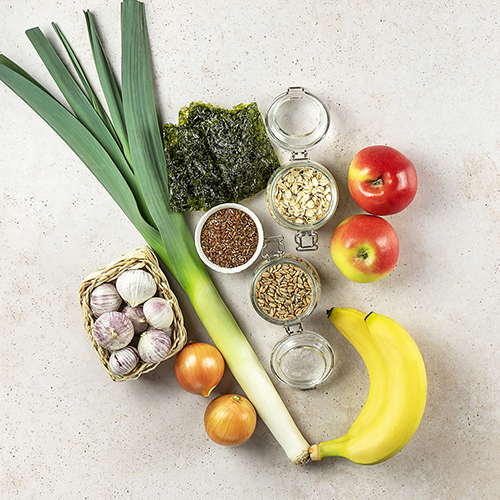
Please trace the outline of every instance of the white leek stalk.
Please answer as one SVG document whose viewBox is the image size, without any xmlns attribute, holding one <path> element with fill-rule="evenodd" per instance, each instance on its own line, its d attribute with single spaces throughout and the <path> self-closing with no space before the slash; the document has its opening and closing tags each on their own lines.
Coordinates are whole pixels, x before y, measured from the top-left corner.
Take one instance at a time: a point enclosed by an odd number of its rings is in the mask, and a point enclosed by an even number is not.
<svg viewBox="0 0 500 500">
<path fill-rule="evenodd" d="M 198 275 L 193 289 L 188 292 L 192 304 L 215 344 L 221 352 L 225 359 L 228 366 L 236 379 L 264 422 L 268 427 L 291 461 L 298 464 L 306 463 L 309 459 L 309 445 L 299 431 L 278 393 L 238 325 L 209 278 L 205 279 Z"/>
</svg>

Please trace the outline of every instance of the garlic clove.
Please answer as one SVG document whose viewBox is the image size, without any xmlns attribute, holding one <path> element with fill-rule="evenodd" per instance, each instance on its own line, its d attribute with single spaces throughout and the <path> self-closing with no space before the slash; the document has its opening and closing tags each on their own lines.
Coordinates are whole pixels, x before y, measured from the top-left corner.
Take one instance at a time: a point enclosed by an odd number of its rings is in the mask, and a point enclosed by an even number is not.
<svg viewBox="0 0 500 500">
<path fill-rule="evenodd" d="M 134 327 L 132 321 L 122 313 L 114 311 L 101 314 L 97 319 L 92 330 L 93 337 L 100 346 L 111 351 L 120 349 L 128 345 L 134 336 Z"/>
<path fill-rule="evenodd" d="M 121 349 L 112 352 L 110 356 L 108 364 L 111 372 L 117 375 L 125 375 L 135 368 L 140 360 L 138 352 L 136 348 L 132 346 L 128 346 Z"/>
<path fill-rule="evenodd" d="M 141 335 L 138 345 L 138 350 L 140 358 L 147 363 L 153 364 L 161 362 L 168 354 L 170 352 L 172 343 L 170 335 L 168 332 L 158 329 L 153 328 L 153 329 L 148 330 Z"/>
<path fill-rule="evenodd" d="M 92 290 L 90 298 L 90 307 L 95 317 L 97 317 L 104 313 L 118 310 L 122 303 L 122 299 L 114 285 L 110 283 L 103 283 Z"/>
<path fill-rule="evenodd" d="M 152 275 L 146 271 L 138 269 L 139 270 L 127 270 L 118 277 L 116 281 L 116 287 L 120 295 L 127 303 L 133 307 L 136 307 L 155 295 L 157 290 L 157 286 Z"/>
<path fill-rule="evenodd" d="M 143 306 L 143 311 L 147 321 L 152 327 L 159 329 L 164 330 L 171 326 L 174 316 L 173 310 L 169 301 L 159 297 L 153 297 L 146 301 Z"/>
<path fill-rule="evenodd" d="M 133 307 L 128 305 L 123 309 L 122 313 L 126 315 L 133 323 L 134 327 L 135 334 L 139 334 L 144 332 L 149 326 L 143 311 L 143 307 L 139 306 Z"/>
</svg>

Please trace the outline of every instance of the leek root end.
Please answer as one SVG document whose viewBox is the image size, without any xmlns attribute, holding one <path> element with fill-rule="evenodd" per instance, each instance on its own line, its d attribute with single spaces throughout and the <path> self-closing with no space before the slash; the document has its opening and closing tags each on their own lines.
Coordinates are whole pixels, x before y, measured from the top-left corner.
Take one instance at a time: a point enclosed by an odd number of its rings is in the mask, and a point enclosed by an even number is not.
<svg viewBox="0 0 500 500">
<path fill-rule="evenodd" d="M 310 462 L 311 461 L 310 450 L 309 448 L 309 450 L 305 450 L 301 455 L 297 457 L 293 460 L 296 465 L 304 465 Z"/>
</svg>

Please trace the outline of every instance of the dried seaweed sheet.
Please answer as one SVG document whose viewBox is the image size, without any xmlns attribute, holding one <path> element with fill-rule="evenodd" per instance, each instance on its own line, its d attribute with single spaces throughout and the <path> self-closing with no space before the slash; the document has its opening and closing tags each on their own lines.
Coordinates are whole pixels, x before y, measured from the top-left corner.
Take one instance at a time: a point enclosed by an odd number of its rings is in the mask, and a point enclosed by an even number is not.
<svg viewBox="0 0 500 500">
<path fill-rule="evenodd" d="M 198 196 L 195 193 L 194 185 L 190 177 L 185 174 L 185 167 L 178 157 L 178 128 L 176 125 L 166 124 L 163 129 L 163 138 L 170 189 L 170 203 L 171 207 L 177 207 L 176 211 L 186 211 L 191 209 L 188 207 L 201 207 L 201 203 Z M 183 186 L 183 189 L 178 189 L 174 186 Z"/>
<path fill-rule="evenodd" d="M 255 103 L 238 105 L 231 109 L 227 109 L 197 102 L 182 108 L 179 113 L 179 125 L 165 124 L 163 136 L 171 196 L 171 208 L 175 211 L 206 210 L 218 204 L 226 202 L 239 202 L 256 194 L 266 187 L 269 177 L 279 165 L 279 160 L 267 136 L 261 115 Z M 175 128 L 177 135 L 172 132 Z"/>
</svg>

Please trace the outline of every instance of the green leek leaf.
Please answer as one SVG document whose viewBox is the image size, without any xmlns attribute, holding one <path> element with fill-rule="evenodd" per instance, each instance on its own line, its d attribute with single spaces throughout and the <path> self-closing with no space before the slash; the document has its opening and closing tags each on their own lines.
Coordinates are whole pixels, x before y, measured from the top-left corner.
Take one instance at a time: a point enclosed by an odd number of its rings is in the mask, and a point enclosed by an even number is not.
<svg viewBox="0 0 500 500">
<path fill-rule="evenodd" d="M 108 129 L 117 143 L 119 143 L 119 140 L 112 123 L 89 82 L 87 77 L 76 56 L 70 45 L 56 23 L 51 23 L 54 29 L 65 49 L 87 96 L 96 112 Z"/>
<path fill-rule="evenodd" d="M 163 239 L 164 245 L 178 279 L 185 290 L 191 283 L 188 278 L 192 275 L 192 268 L 196 267 L 201 273 L 206 273 L 206 269 L 198 255 L 183 214 L 171 212 L 169 201 L 169 194 L 165 155 L 155 104 L 151 73 L 144 8 L 144 3 L 126 0 L 122 4 L 122 88 L 125 117 L 134 168 L 147 202 L 150 211 Z"/>
<path fill-rule="evenodd" d="M 143 217 L 154 227 L 154 224 L 146 204 L 138 182 L 119 145 L 86 96 L 82 90 L 77 84 L 53 48 L 39 28 L 31 28 L 26 33 L 54 80 L 76 116 L 101 144 L 118 167 L 133 193 Z"/>
<path fill-rule="evenodd" d="M 144 220 L 139 210 L 132 191 L 109 155 L 91 133 L 61 104 L 45 89 L 34 81 L 28 74 L 4 55 L 0 55 L 0 79 L 33 109 L 42 118 L 46 121 L 77 155 L 101 183 L 146 240 L 159 255 L 168 262 L 168 257 L 163 247 L 158 231 Z"/>
<path fill-rule="evenodd" d="M 119 88 L 106 56 L 99 38 L 90 11 L 84 12 L 87 24 L 87 28 L 94 60 L 101 85 L 111 117 L 112 122 L 119 137 L 127 160 L 131 163 L 130 148 L 125 123 L 122 98 Z"/>
</svg>

